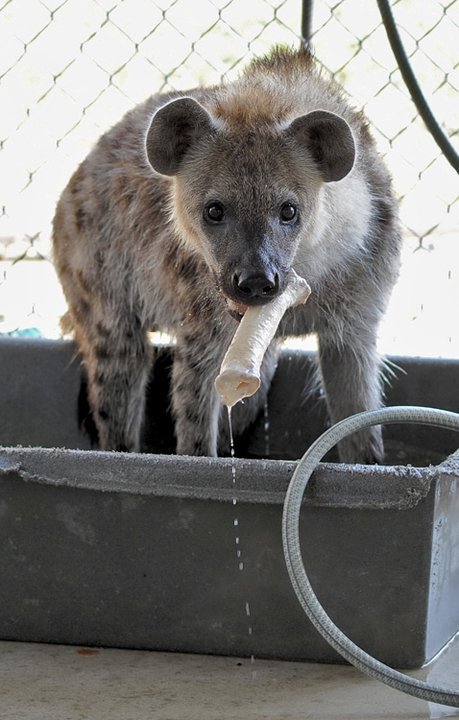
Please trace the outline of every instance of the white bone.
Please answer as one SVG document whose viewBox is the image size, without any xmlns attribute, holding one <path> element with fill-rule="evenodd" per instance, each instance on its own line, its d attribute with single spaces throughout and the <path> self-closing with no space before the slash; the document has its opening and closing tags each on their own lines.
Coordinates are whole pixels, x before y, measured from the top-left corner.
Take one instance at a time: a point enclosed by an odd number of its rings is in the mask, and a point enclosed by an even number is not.
<svg viewBox="0 0 459 720">
<path fill-rule="evenodd" d="M 224 404 L 231 407 L 243 398 L 253 395 L 258 389 L 260 385 L 260 368 L 265 353 L 276 332 L 282 318 L 288 308 L 306 302 L 310 294 L 311 290 L 307 282 L 291 270 L 286 288 L 282 293 L 266 305 L 253 307 L 247 309 L 237 329 L 222 363 L 219 374 L 215 381 L 215 386 Z"/>
</svg>

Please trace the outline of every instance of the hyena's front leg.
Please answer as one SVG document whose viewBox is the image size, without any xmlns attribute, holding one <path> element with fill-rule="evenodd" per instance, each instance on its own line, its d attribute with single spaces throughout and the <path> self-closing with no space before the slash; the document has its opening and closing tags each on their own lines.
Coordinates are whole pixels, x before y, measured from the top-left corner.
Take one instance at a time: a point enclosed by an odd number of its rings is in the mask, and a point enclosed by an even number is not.
<svg viewBox="0 0 459 720">
<path fill-rule="evenodd" d="M 376 350 L 376 336 L 367 329 L 360 334 L 354 333 L 342 343 L 327 333 L 319 333 L 319 357 L 321 374 L 331 421 L 334 423 L 353 414 L 382 407 L 382 394 L 380 364 L 380 359 Z M 375 426 L 352 434 L 339 443 L 338 450 L 341 462 L 352 463 L 356 462 L 367 463 L 382 462 L 384 454 L 382 435 L 380 426 Z"/>
<path fill-rule="evenodd" d="M 89 326 L 77 327 L 77 339 L 82 353 L 88 380 L 88 398 L 98 432 L 100 448 L 104 450 L 136 451 L 140 449 L 140 435 L 144 414 L 146 385 L 151 363 L 150 349 L 146 335 L 137 316 L 132 316 L 110 322 L 106 317 Z"/>
<path fill-rule="evenodd" d="M 197 336 L 193 338 L 178 338 L 174 353 L 174 359 L 172 377 L 172 409 L 174 417 L 178 454 L 217 456 L 218 423 L 220 403 L 214 387 L 214 380 L 218 372 L 221 353 L 218 347 L 211 346 L 202 338 Z"/>
</svg>

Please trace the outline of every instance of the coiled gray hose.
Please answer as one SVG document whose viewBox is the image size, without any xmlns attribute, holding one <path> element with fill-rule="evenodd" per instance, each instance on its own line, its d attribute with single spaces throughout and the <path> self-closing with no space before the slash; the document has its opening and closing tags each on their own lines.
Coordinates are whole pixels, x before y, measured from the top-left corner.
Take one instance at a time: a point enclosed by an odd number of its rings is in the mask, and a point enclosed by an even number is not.
<svg viewBox="0 0 459 720">
<path fill-rule="evenodd" d="M 299 536 L 299 520 L 303 496 L 308 482 L 317 465 L 328 450 L 350 433 L 378 424 L 397 423 L 411 423 L 432 425 L 459 431 L 459 414 L 437 409 L 406 406 L 384 408 L 355 415 L 339 422 L 329 429 L 314 442 L 303 456 L 293 476 L 288 489 L 284 505 L 282 525 L 284 552 L 287 567 L 292 585 L 303 609 L 312 623 L 329 644 L 353 665 L 366 674 L 396 689 L 424 700 L 454 707 L 459 707 L 459 692 L 431 686 L 424 682 L 403 674 L 376 660 L 351 641 L 332 621 L 319 602 L 311 586 L 302 561 Z"/>
</svg>

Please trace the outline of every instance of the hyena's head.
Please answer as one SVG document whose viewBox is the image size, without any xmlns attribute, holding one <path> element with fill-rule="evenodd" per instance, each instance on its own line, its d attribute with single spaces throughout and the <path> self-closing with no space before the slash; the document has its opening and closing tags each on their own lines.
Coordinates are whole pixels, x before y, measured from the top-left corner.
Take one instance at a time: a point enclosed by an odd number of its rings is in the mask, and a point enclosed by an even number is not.
<svg viewBox="0 0 459 720">
<path fill-rule="evenodd" d="M 233 309 L 266 303 L 283 290 L 299 244 L 316 222 L 320 189 L 324 182 L 340 180 L 349 173 L 354 163 L 355 147 L 351 129 L 344 119 L 330 112 L 319 110 L 276 124 L 264 121 L 241 128 L 213 115 L 192 97 L 181 97 L 163 106 L 154 115 L 146 139 L 147 154 L 154 171 L 173 178 L 173 213 L 180 235 L 205 259 L 224 295 Z"/>
</svg>

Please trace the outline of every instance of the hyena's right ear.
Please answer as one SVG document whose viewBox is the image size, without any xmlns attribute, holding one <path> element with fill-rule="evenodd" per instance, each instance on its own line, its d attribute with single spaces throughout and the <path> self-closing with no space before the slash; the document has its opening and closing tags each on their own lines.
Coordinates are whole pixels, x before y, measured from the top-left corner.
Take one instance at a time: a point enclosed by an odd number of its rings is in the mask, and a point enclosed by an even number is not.
<svg viewBox="0 0 459 720">
<path fill-rule="evenodd" d="M 184 97 L 171 101 L 159 109 L 153 117 L 146 138 L 146 150 L 149 161 L 155 171 L 164 175 L 171 176 L 176 174 L 187 151 L 202 137 L 209 134 L 214 128 L 211 117 L 207 111 L 196 101 L 190 97 Z"/>
</svg>

